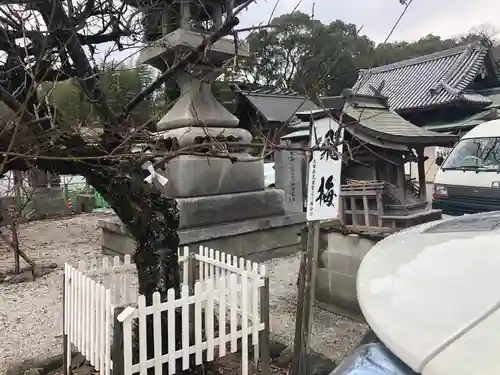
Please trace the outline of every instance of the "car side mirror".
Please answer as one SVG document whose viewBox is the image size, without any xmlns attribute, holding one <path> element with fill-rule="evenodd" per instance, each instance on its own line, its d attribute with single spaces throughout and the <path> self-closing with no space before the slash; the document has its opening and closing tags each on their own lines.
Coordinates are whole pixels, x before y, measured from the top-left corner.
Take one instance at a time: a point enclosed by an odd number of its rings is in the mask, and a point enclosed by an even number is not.
<svg viewBox="0 0 500 375">
<path fill-rule="evenodd" d="M 436 165 L 441 166 L 443 164 L 444 160 L 445 159 L 441 156 L 437 156 L 439 157 L 436 157 L 435 162 Z"/>
</svg>

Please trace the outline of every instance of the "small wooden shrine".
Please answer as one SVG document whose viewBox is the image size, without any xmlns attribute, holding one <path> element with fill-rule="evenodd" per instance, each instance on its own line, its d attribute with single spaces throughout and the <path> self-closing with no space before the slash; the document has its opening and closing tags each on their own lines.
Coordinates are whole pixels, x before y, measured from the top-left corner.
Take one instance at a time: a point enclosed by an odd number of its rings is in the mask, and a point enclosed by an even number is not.
<svg viewBox="0 0 500 375">
<path fill-rule="evenodd" d="M 424 148 L 430 146 L 452 147 L 457 140 L 456 136 L 436 133 L 413 125 L 390 109 L 386 97 L 353 95 L 351 90 L 347 90 L 338 108 L 326 108 L 325 110 L 298 114 L 304 121 L 308 118 L 313 121 L 324 116 L 332 116 L 344 130 L 343 136 L 344 150 L 343 158 L 345 165 L 342 170 L 341 205 L 341 220 L 344 227 L 354 232 L 374 232 L 389 233 L 418 224 L 441 218 L 441 211 L 431 209 L 427 196 L 424 162 Z M 309 136 L 305 130 L 296 131 L 296 139 L 293 133 L 286 137 L 296 142 L 307 142 Z M 405 166 L 408 162 L 418 169 L 418 181 L 405 174 Z"/>
</svg>

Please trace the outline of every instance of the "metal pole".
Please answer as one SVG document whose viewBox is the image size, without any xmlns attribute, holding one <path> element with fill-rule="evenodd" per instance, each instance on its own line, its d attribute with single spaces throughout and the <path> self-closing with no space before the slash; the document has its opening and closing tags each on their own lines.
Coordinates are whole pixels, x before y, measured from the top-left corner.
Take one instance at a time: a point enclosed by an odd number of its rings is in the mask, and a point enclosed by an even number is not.
<svg viewBox="0 0 500 375">
<path fill-rule="evenodd" d="M 69 196 L 68 185 L 66 182 L 64 185 L 64 190 L 65 200 L 67 203 Z"/>
</svg>

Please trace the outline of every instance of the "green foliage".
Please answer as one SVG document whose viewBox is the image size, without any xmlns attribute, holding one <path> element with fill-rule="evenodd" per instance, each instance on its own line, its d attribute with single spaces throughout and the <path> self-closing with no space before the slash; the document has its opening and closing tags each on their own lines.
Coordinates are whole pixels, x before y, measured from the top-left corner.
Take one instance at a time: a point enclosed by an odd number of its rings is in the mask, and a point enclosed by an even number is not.
<svg viewBox="0 0 500 375">
<path fill-rule="evenodd" d="M 93 109 L 91 104 L 86 100 L 86 96 L 77 80 L 72 79 L 64 81 L 52 83 L 46 83 L 42 86 L 42 90 L 48 97 L 50 102 L 54 104 L 58 112 L 64 119 L 69 124 L 76 126 L 86 126 L 99 125 L 99 117 Z M 101 67 L 100 76 L 102 85 L 110 106 L 115 112 L 120 113 L 124 105 L 142 90 L 153 78 L 151 70 L 143 66 L 128 68 L 124 66 L 115 66 L 111 64 Z M 143 101 L 135 108 L 130 117 L 131 126 L 139 126 L 145 122 L 153 115 L 152 102 L 152 98 L 148 98 Z"/>
<path fill-rule="evenodd" d="M 302 93 L 326 95 L 338 95 L 344 88 L 351 87 L 355 83 L 359 69 L 378 66 L 447 49 L 473 41 L 488 38 L 488 33 L 482 29 L 474 31 L 460 38 L 446 39 L 430 34 L 415 42 L 397 42 L 377 45 L 366 36 L 359 35 L 356 25 L 337 20 L 326 25 L 301 12 L 276 17 L 272 22 L 275 27 L 258 31 L 250 36 L 249 41 L 252 58 L 247 62 L 241 63 L 237 72 L 231 72 L 231 77 L 241 77 L 247 81 L 281 89 L 292 89 Z"/>
<path fill-rule="evenodd" d="M 251 81 L 258 82 L 266 86 L 272 86 L 283 89 L 292 87 L 294 78 L 301 67 L 299 64 L 303 56 L 311 51 L 313 35 L 315 28 L 321 26 L 320 21 L 314 21 L 306 14 L 299 12 L 289 15 L 284 15 L 274 19 L 271 23 L 277 27 L 270 31 L 265 29 L 258 32 L 250 37 L 249 41 L 253 59 L 250 64 L 243 64 L 240 66 Z"/>
<path fill-rule="evenodd" d="M 375 50 L 375 66 L 383 65 L 432 53 L 448 49 L 462 44 L 459 40 L 449 39 L 442 39 L 438 36 L 430 34 L 413 43 L 406 42 L 397 42 L 385 44 L 379 44 Z"/>
<path fill-rule="evenodd" d="M 101 81 L 104 88 L 111 107 L 117 113 L 121 112 L 123 106 L 137 95 L 146 85 L 152 81 L 152 75 L 150 70 L 143 66 L 139 66 L 133 68 L 117 67 L 105 67 L 101 76 Z M 140 102 L 131 114 L 131 121 L 134 126 L 139 126 L 147 121 L 152 115 L 152 102 L 150 98 Z"/>
<path fill-rule="evenodd" d="M 84 93 L 79 83 L 74 80 L 68 80 L 52 84 L 45 84 L 45 89 L 48 94 L 50 101 L 54 103 L 59 113 L 67 122 L 69 124 L 81 126 L 86 126 L 88 121 L 92 119 L 89 115 L 91 112 L 91 104 L 86 101 Z"/>
</svg>

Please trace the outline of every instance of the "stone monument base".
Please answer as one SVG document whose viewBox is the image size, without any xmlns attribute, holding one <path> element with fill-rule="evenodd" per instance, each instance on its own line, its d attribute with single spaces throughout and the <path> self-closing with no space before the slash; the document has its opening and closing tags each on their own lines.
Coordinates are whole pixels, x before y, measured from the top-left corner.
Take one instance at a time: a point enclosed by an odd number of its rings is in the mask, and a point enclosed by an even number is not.
<svg viewBox="0 0 500 375">
<path fill-rule="evenodd" d="M 211 227 L 217 224 L 239 222 L 257 218 L 283 215 L 285 212 L 283 190 L 271 189 L 266 190 L 241 193 L 213 195 L 201 197 L 183 198 L 177 198 L 178 208 L 180 217 L 179 226 L 181 230 L 191 228 L 202 228 Z"/>
<path fill-rule="evenodd" d="M 198 251 L 199 244 L 201 245 L 234 255 L 241 256 L 254 261 L 262 261 L 281 256 L 292 254 L 298 251 L 300 242 L 300 232 L 305 224 L 305 214 L 298 214 L 282 215 L 208 226 L 192 229 L 181 229 L 179 233 L 181 246 L 189 246 L 192 251 Z M 102 228 L 102 250 L 104 254 L 113 256 L 117 255 L 134 254 L 136 246 L 135 241 L 127 231 L 125 227 L 118 219 L 110 219 L 100 220 L 98 225 Z"/>
<path fill-rule="evenodd" d="M 30 201 L 26 205 L 23 211 L 23 216 L 29 220 L 34 220 L 58 216 L 64 216 L 68 214 L 68 208 L 67 203 L 64 198 L 62 188 L 38 188 L 32 193 L 28 191 L 28 197 L 30 197 Z"/>
<path fill-rule="evenodd" d="M 207 156 L 181 155 L 165 164 L 163 173 L 169 180 L 168 184 L 159 187 L 165 196 L 179 198 L 204 197 L 213 195 L 249 192 L 264 190 L 264 164 L 262 160 L 245 153 L 232 154 L 241 162 L 233 163 L 228 159 Z M 185 134 L 191 134 L 197 131 L 206 130 L 193 128 L 189 133 L 186 129 Z M 251 143 L 251 136 L 247 142 Z"/>
</svg>

